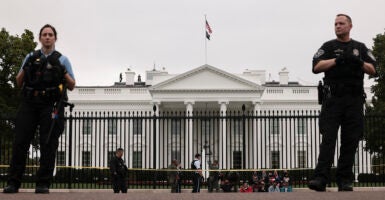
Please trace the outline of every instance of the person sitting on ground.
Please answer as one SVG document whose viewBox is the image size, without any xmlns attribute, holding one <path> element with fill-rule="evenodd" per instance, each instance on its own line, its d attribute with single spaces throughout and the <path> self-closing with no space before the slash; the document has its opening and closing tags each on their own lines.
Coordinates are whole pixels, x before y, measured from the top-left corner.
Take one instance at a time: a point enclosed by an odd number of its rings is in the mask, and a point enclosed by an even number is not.
<svg viewBox="0 0 385 200">
<path fill-rule="evenodd" d="M 268 192 L 280 192 L 279 186 L 280 187 L 279 181 L 273 181 L 269 187 L 268 190 Z"/>
<path fill-rule="evenodd" d="M 226 178 L 223 182 L 223 184 L 221 184 L 221 189 L 222 187 L 223 192 L 230 192 L 232 191 L 232 187 L 233 187 L 229 180 L 227 179 Z"/>
<path fill-rule="evenodd" d="M 249 186 L 248 182 L 246 182 L 248 181 L 244 182 L 242 186 L 241 186 L 239 191 L 241 192 L 248 193 L 253 192 L 253 188 Z"/>
<path fill-rule="evenodd" d="M 253 192 L 258 192 L 259 190 L 259 182 L 260 180 L 256 171 L 255 171 L 252 176 L 250 182 L 251 185 L 253 189 Z"/>
<path fill-rule="evenodd" d="M 262 178 L 259 182 L 258 186 L 259 186 L 258 188 L 258 192 L 268 192 L 266 188 L 266 185 L 264 180 Z"/>
<path fill-rule="evenodd" d="M 289 175 L 287 171 L 284 171 L 284 174 L 282 178 L 281 191 L 284 192 L 291 192 L 292 190 L 291 182 L 290 179 Z"/>
</svg>

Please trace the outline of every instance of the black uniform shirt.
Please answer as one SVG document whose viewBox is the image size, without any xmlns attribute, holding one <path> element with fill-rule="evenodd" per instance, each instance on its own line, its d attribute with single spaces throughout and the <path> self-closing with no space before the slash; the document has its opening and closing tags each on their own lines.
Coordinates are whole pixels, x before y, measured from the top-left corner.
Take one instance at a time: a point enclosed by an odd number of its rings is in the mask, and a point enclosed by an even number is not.
<svg viewBox="0 0 385 200">
<path fill-rule="evenodd" d="M 125 176 L 128 170 L 126 164 L 125 166 L 124 161 L 123 159 L 116 156 L 115 156 L 111 159 L 110 164 L 110 169 L 111 173 L 116 175 Z"/>
<path fill-rule="evenodd" d="M 324 60 L 336 58 L 340 55 L 344 54 L 350 54 L 356 56 L 360 58 L 365 62 L 372 63 L 375 67 L 375 59 L 370 50 L 363 43 L 356 41 L 352 39 L 348 42 L 342 42 L 334 39 L 324 43 L 314 56 L 313 59 L 313 74 L 314 72 L 314 67 L 320 60 Z M 325 72 L 325 80 L 336 82 L 358 82 L 362 85 L 364 74 L 364 72 L 361 67 L 356 64 L 349 62 L 345 62 L 344 64 L 337 66 L 332 67 L 331 69 Z"/>
</svg>

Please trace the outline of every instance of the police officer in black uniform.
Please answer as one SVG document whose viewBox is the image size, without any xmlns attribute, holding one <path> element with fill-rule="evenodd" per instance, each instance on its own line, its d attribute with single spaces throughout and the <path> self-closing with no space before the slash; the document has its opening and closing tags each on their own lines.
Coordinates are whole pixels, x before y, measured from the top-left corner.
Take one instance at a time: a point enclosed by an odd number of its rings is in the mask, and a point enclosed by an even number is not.
<svg viewBox="0 0 385 200">
<path fill-rule="evenodd" d="M 350 38 L 350 31 L 352 27 L 352 20 L 347 14 L 337 14 L 335 21 L 335 33 L 337 38 L 324 43 L 313 58 L 313 73 L 317 73 L 324 72 L 324 76 L 323 97 L 319 123 L 322 139 L 318 161 L 314 174 L 314 179 L 311 180 L 308 185 L 310 189 L 318 191 L 326 191 L 326 185 L 330 180 L 330 171 L 334 157 L 336 141 L 339 127 L 341 127 L 341 141 L 340 154 L 337 165 L 336 179 L 339 191 L 353 191 L 352 183 L 353 177 L 352 167 L 353 167 L 356 150 L 359 142 L 363 134 L 363 104 L 365 100 L 365 96 L 363 84 L 364 73 L 371 75 L 376 75 L 375 64 L 375 59 L 372 54 L 363 43 L 354 40 Z"/>
<path fill-rule="evenodd" d="M 9 177 L 7 186 L 3 190 L 4 193 L 17 193 L 21 184 L 21 180 L 25 169 L 28 150 L 35 133 L 38 128 L 41 154 L 40 160 L 40 166 L 36 175 L 36 193 L 49 193 L 49 189 L 55 165 L 55 159 L 59 138 L 64 129 L 64 108 L 65 92 L 66 88 L 72 90 L 75 86 L 75 81 L 70 62 L 67 58 L 55 50 L 55 43 L 57 39 L 57 32 L 53 26 L 47 24 L 40 29 L 39 36 L 39 40 L 42 46 L 40 50 L 35 51 L 27 55 L 16 78 L 17 85 L 22 87 L 22 100 L 18 111 L 15 128 L 15 137 L 13 142 L 12 157 L 9 170 Z"/>
<path fill-rule="evenodd" d="M 112 180 L 112 185 L 114 193 L 119 193 L 120 191 L 123 193 L 127 193 L 127 177 L 128 169 L 124 162 L 122 158 L 123 154 L 123 150 L 122 148 L 118 148 L 115 153 L 115 155 L 110 161 L 110 169 Z"/>
</svg>

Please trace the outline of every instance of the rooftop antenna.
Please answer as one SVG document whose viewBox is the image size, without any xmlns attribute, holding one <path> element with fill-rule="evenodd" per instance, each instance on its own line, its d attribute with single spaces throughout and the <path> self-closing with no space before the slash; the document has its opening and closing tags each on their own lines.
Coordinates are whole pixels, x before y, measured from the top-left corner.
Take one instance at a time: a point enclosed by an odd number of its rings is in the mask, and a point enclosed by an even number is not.
<svg viewBox="0 0 385 200">
<path fill-rule="evenodd" d="M 153 71 L 156 71 L 156 65 L 155 60 L 153 66 Z"/>
</svg>

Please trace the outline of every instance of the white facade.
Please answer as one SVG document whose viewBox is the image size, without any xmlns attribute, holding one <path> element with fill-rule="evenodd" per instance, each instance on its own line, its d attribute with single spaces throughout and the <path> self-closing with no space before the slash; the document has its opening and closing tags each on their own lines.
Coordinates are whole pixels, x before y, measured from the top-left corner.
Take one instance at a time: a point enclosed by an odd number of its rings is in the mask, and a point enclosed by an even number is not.
<svg viewBox="0 0 385 200">
<path fill-rule="evenodd" d="M 109 86 L 101 87 L 76 87 L 69 95 L 70 101 L 76 105 L 74 109 L 75 112 L 132 112 L 141 111 L 151 113 L 156 105 L 156 113 L 167 111 L 186 111 L 190 114 L 194 111 L 220 111 L 224 113 L 228 111 L 241 110 L 242 105 L 245 105 L 247 111 L 251 111 L 255 113 L 267 111 L 320 111 L 317 96 L 317 85 L 302 85 L 296 82 L 289 82 L 289 72 L 285 67 L 279 74 L 279 82 L 272 82 L 266 81 L 266 72 L 262 70 L 247 70 L 241 74 L 233 74 L 209 65 L 204 65 L 178 75 L 172 75 L 163 70 L 154 70 L 146 72 L 147 81 L 143 82 L 134 80 L 135 73 L 131 71 L 126 72 L 126 81 Z M 282 134 L 280 136 L 268 141 L 280 145 L 286 145 L 284 149 L 311 146 L 318 149 L 316 142 L 303 137 L 297 139 L 292 136 L 292 144 L 279 144 L 283 137 L 289 137 Z M 263 158 L 263 163 L 253 159 L 252 163 L 247 161 L 248 168 L 271 168 L 271 154 L 262 151 L 273 151 L 273 149 L 264 149 L 254 154 L 248 153 L 248 155 Z M 152 137 L 143 145 L 143 140 L 137 138 L 129 140 L 130 135 L 126 138 L 129 142 L 122 148 L 131 149 L 126 157 L 132 157 L 132 149 L 138 146 L 147 148 L 151 152 Z M 221 134 L 218 139 L 221 153 L 228 151 L 227 141 L 226 125 L 222 124 Z M 276 146 L 272 144 L 265 144 L 267 138 L 262 138 L 258 128 L 254 128 L 254 141 L 250 141 L 251 145 Z M 103 143 L 103 149 L 107 148 L 109 152 L 114 150 L 109 146 L 120 146 L 124 138 L 108 140 L 117 142 L 113 145 L 104 138 L 98 138 L 96 144 Z M 89 149 L 99 154 L 102 147 L 94 146 L 87 143 L 87 139 L 83 137 L 73 146 L 83 146 L 83 149 Z M 298 158 L 289 156 L 281 158 L 282 162 L 279 167 L 284 168 L 295 166 Z M 304 152 L 308 158 L 312 158 L 310 167 L 313 168 L 316 162 L 318 150 L 314 149 Z M 154 155 L 147 155 L 141 166 L 145 168 L 152 168 Z M 185 153 L 181 158 L 192 158 L 195 149 L 191 146 L 184 149 Z M 92 161 L 91 165 L 98 167 L 107 167 L 107 160 Z M 232 163 L 222 159 L 220 168 L 232 168 Z M 185 141 L 193 141 L 193 137 L 188 129 L 192 129 L 191 124 L 185 130 L 191 134 L 184 137 Z M 365 88 L 369 101 L 372 97 L 369 88 Z M 142 127 L 143 131 L 150 130 L 152 126 Z M 165 155 L 156 154 L 156 158 L 163 159 Z M 127 127 L 128 132 L 132 134 L 132 127 Z M 66 143 L 62 142 L 62 147 L 69 148 Z M 264 126 L 256 121 L 255 126 Z M 310 138 L 320 137 L 317 129 L 317 135 Z M 369 156 L 361 152 L 360 156 Z M 187 159 L 183 165 L 188 166 Z M 158 133 L 157 138 L 164 133 Z M 247 151 L 257 151 L 249 148 Z M 81 166 L 81 162 L 74 165 Z M 163 168 L 159 164 L 157 168 Z M 310 125 L 305 127 L 310 129 Z M 195 140 L 194 142 L 204 142 Z M 128 159 L 129 163 L 133 162 Z"/>
</svg>

